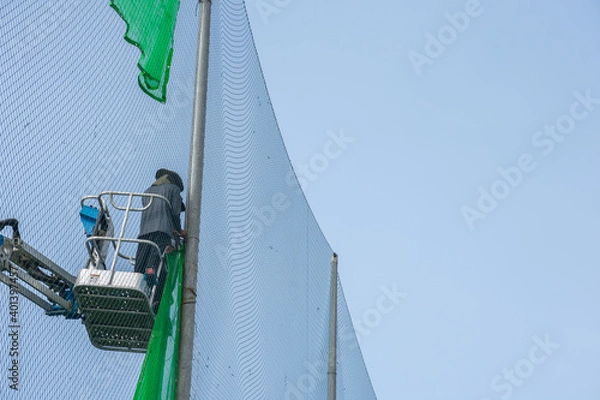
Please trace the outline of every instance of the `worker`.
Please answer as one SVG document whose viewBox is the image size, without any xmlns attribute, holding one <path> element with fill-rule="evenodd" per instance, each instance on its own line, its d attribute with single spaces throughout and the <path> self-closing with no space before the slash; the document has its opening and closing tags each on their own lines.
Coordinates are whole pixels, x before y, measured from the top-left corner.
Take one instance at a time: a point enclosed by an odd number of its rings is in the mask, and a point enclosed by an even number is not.
<svg viewBox="0 0 600 400">
<path fill-rule="evenodd" d="M 180 215 L 186 209 L 180 194 L 184 188 L 181 178 L 176 172 L 162 168 L 155 173 L 155 181 L 144 193 L 161 195 L 169 201 L 171 208 L 162 199 L 142 197 L 143 206 L 149 206 L 142 213 L 138 239 L 149 240 L 159 246 L 160 255 L 154 246 L 146 243 L 140 243 L 136 252 L 135 272 L 143 273 L 150 282 L 157 285 L 153 303 L 154 312 L 157 311 L 166 279 L 167 267 L 165 263 L 159 276 L 156 276 L 163 253 L 169 253 L 174 250 L 178 239 L 186 237 L 186 232 L 182 229 Z"/>
</svg>

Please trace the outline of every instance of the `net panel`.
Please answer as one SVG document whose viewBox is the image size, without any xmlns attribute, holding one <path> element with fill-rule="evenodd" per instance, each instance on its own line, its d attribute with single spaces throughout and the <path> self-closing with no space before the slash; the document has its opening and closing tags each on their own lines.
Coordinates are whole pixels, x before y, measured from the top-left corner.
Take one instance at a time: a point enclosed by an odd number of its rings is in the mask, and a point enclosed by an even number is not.
<svg viewBox="0 0 600 400">
<path fill-rule="evenodd" d="M 255 49 L 243 0 L 213 1 L 204 179 L 192 391 L 193 398 L 226 399 L 314 399 L 326 397 L 329 305 L 329 262 L 332 251 L 318 226 L 295 178 L 279 131 Z M 124 41 L 125 23 L 107 4 L 75 0 L 52 4 L 43 1 L 9 2 L 0 6 L 0 81 L 4 89 L 4 99 L 0 106 L 0 166 L 4 173 L 0 193 L 0 219 L 12 217 L 20 220 L 23 239 L 74 276 L 83 268 L 88 255 L 83 244 L 85 237 L 78 215 L 80 197 L 105 190 L 142 191 L 152 183 L 156 169 L 164 167 L 178 171 L 186 183 L 191 125 L 198 17 L 197 2 L 182 2 L 177 21 L 167 100 L 164 105 L 150 99 L 137 85 L 139 50 Z M 10 389 L 8 379 L 0 388 L 0 398 L 39 399 L 55 398 L 132 399 L 144 355 L 104 351 L 93 347 L 81 322 L 45 316 L 43 311 L 21 296 L 19 300 L 19 392 Z M 338 363 L 338 399 L 376 398 L 358 347 L 345 300 L 340 289 L 339 303 L 340 333 Z M 4 322 L 0 323 L 0 358 L 8 369 L 10 344 L 7 306 Z M 133 216 L 126 229 L 126 236 L 136 237 L 139 219 Z M 0 284 L 0 297 L 9 298 L 8 288 Z M 119 263 L 119 270 L 132 271 L 130 264 Z"/>
</svg>

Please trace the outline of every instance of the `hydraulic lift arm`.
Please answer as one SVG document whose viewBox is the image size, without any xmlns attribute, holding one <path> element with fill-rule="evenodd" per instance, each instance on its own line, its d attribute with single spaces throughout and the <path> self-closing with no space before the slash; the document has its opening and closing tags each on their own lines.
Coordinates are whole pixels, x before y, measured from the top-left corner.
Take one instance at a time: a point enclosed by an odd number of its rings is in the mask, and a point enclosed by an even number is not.
<svg viewBox="0 0 600 400">
<path fill-rule="evenodd" d="M 78 318 L 76 304 L 74 307 L 73 286 L 77 277 L 70 274 L 43 255 L 21 239 L 18 230 L 18 222 L 11 220 L 0 221 L 0 227 L 9 226 L 13 228 L 13 239 L 0 235 L 0 281 L 7 285 L 45 310 L 48 315 L 64 315 L 68 318 Z M 6 225 L 6 221 L 12 222 Z"/>
</svg>

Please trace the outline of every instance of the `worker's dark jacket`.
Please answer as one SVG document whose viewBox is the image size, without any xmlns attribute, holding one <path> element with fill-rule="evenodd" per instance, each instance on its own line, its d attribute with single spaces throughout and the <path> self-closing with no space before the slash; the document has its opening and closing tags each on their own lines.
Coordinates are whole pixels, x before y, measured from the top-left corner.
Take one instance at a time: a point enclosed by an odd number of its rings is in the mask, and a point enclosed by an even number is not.
<svg viewBox="0 0 600 400">
<path fill-rule="evenodd" d="M 178 186 L 170 183 L 164 183 L 159 185 L 154 185 L 148 188 L 144 193 L 151 193 L 160 195 L 166 198 L 171 204 L 172 210 L 170 210 L 167 204 L 160 199 L 153 198 L 151 206 L 142 213 L 140 228 L 140 236 L 154 232 L 162 232 L 166 233 L 173 238 L 173 230 L 181 231 L 181 227 L 180 214 L 182 210 L 182 200 Z M 142 201 L 144 206 L 150 202 L 150 198 L 143 198 Z"/>
</svg>

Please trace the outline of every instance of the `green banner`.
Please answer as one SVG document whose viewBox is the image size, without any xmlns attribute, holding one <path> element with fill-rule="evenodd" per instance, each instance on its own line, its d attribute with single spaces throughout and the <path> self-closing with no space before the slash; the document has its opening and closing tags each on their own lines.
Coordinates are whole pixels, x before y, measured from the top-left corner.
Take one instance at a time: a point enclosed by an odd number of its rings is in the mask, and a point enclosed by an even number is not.
<svg viewBox="0 0 600 400">
<path fill-rule="evenodd" d="M 182 248 L 167 255 L 168 274 L 163 294 L 140 374 L 134 400 L 175 400 L 178 371 L 179 330 L 184 258 L 184 249 L 182 245 Z"/>
<path fill-rule="evenodd" d="M 115 9 L 127 24 L 127 29 L 124 36 L 125 40 L 139 48 L 142 53 L 138 61 L 138 66 L 141 71 L 138 80 L 141 89 L 155 99 L 161 102 L 166 102 L 166 91 L 173 49 L 173 40 L 177 14 L 180 6 L 180 0 L 110 0 L 110 6 Z"/>
</svg>

